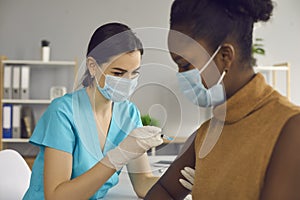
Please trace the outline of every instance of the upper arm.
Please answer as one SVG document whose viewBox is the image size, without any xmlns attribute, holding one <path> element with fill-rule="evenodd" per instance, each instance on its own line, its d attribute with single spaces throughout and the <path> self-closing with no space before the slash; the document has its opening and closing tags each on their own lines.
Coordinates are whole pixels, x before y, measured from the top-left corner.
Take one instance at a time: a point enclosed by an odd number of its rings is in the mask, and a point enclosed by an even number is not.
<svg viewBox="0 0 300 200">
<path fill-rule="evenodd" d="M 300 119 L 300 114 L 299 114 L 287 120 L 289 121 L 284 125 L 273 152 L 266 174 L 264 186 L 261 193 L 261 199 L 264 200 L 296 199 L 300 199 L 300 193 L 299 189 L 300 183 L 300 156 L 299 152 L 300 144 L 300 133 L 299 129 Z"/>
<path fill-rule="evenodd" d="M 194 169 L 195 163 L 194 137 L 194 133 L 191 137 L 192 138 L 192 142 L 184 146 L 188 146 L 184 152 L 179 155 L 164 174 L 158 181 L 151 189 L 148 194 L 147 194 L 145 199 L 182 199 L 187 195 L 191 192 L 190 191 L 183 187 L 179 181 L 179 179 L 184 179 L 180 172 L 184 167 L 188 166 Z"/>
<path fill-rule="evenodd" d="M 44 186 L 45 196 L 46 196 L 54 191 L 57 187 L 57 186 L 66 181 L 69 181 L 71 177 L 72 169 L 72 155 L 66 152 L 51 148 L 47 147 L 45 147 L 44 162 Z"/>
</svg>

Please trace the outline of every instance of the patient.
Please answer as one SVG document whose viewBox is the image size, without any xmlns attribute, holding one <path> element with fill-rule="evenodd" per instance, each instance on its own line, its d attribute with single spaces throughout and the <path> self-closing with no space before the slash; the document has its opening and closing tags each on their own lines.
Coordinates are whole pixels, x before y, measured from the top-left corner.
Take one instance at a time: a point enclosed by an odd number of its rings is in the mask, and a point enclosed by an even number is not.
<svg viewBox="0 0 300 200">
<path fill-rule="evenodd" d="M 300 108 L 294 105 L 267 84 L 262 74 L 256 74 L 253 69 L 251 55 L 253 24 L 260 21 L 264 22 L 269 20 L 273 9 L 273 4 L 271 0 L 255 0 L 251 1 L 239 0 L 175 0 L 172 6 L 170 24 L 172 31 L 169 32 L 169 50 L 174 61 L 178 66 L 178 79 L 180 88 L 185 96 L 195 104 L 201 107 L 213 107 L 213 117 L 201 125 L 197 131 L 196 136 L 189 148 L 177 159 L 147 194 L 145 199 L 182 199 L 190 192 L 177 181 L 183 177 L 180 172 L 186 165 L 195 169 L 194 185 L 192 191 L 192 199 L 215 200 L 233 199 L 244 200 L 283 200 L 300 199 L 299 187 L 300 183 L 300 161 L 298 153 L 300 144 L 299 124 L 300 120 Z M 178 34 L 180 32 L 196 41 L 199 47 Z"/>
</svg>

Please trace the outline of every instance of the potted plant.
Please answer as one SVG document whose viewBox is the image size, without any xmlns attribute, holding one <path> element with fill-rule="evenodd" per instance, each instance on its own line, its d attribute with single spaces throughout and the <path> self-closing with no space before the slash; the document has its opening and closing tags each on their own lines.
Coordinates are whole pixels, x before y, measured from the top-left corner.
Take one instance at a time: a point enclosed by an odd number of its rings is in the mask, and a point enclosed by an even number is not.
<svg viewBox="0 0 300 200">
<path fill-rule="evenodd" d="M 255 55 L 265 55 L 265 51 L 264 46 L 262 42 L 263 42 L 263 39 L 261 38 L 255 38 L 255 42 L 253 42 L 252 47 L 251 58 L 252 56 L 252 66 L 257 66 L 257 58 L 256 60 Z"/>
<path fill-rule="evenodd" d="M 155 126 L 159 127 L 159 121 L 156 119 L 152 117 L 148 114 L 144 115 L 143 116 L 142 114 L 141 119 L 143 126 Z"/>
</svg>

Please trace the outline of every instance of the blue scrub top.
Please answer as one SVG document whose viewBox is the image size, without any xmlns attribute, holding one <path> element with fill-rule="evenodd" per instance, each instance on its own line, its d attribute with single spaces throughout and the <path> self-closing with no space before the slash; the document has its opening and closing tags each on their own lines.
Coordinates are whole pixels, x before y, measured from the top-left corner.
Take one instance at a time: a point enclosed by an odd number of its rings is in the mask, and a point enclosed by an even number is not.
<svg viewBox="0 0 300 200">
<path fill-rule="evenodd" d="M 43 171 L 44 169 L 44 155 L 45 147 L 49 147 L 72 154 L 73 158 L 73 162 L 71 179 L 79 176 L 87 171 L 106 155 L 107 152 L 117 146 L 133 129 L 142 126 L 139 112 L 135 105 L 129 101 L 119 102 L 114 102 L 113 105 L 112 117 L 107 137 L 103 151 L 101 150 L 95 120 L 90 101 L 85 89 L 83 88 L 74 92 L 53 100 L 37 124 L 29 143 L 31 143 L 40 147 L 40 151 L 35 160 L 32 170 L 30 185 L 23 199 L 26 200 L 40 200 L 44 199 Z M 118 183 L 118 176 L 120 172 L 115 172 L 110 178 L 90 199 L 96 199 L 103 198 L 110 188 Z"/>
</svg>

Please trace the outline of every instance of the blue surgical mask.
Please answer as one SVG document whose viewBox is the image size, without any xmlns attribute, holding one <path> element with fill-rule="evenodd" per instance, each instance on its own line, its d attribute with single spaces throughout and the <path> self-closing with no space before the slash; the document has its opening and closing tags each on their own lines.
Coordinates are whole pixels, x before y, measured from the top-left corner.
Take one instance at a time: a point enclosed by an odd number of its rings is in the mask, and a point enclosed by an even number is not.
<svg viewBox="0 0 300 200">
<path fill-rule="evenodd" d="M 123 78 L 109 75 L 105 75 L 105 84 L 103 88 L 100 87 L 97 80 L 96 79 L 97 87 L 99 91 L 105 98 L 114 102 L 119 102 L 127 100 L 133 93 L 138 83 L 138 77 L 131 79 Z"/>
<path fill-rule="evenodd" d="M 225 93 L 222 85 L 220 84 L 224 77 L 226 73 L 226 71 L 223 72 L 221 76 L 216 85 L 215 85 L 208 89 L 203 85 L 201 77 L 201 74 L 207 67 L 216 55 L 219 50 L 220 50 L 221 46 L 218 47 L 218 48 L 208 61 L 200 71 L 196 68 L 191 70 L 179 73 L 177 73 L 178 83 L 179 81 L 179 87 L 183 94 L 193 103 L 201 107 L 209 107 L 217 105 L 222 103 L 225 102 Z"/>
</svg>

